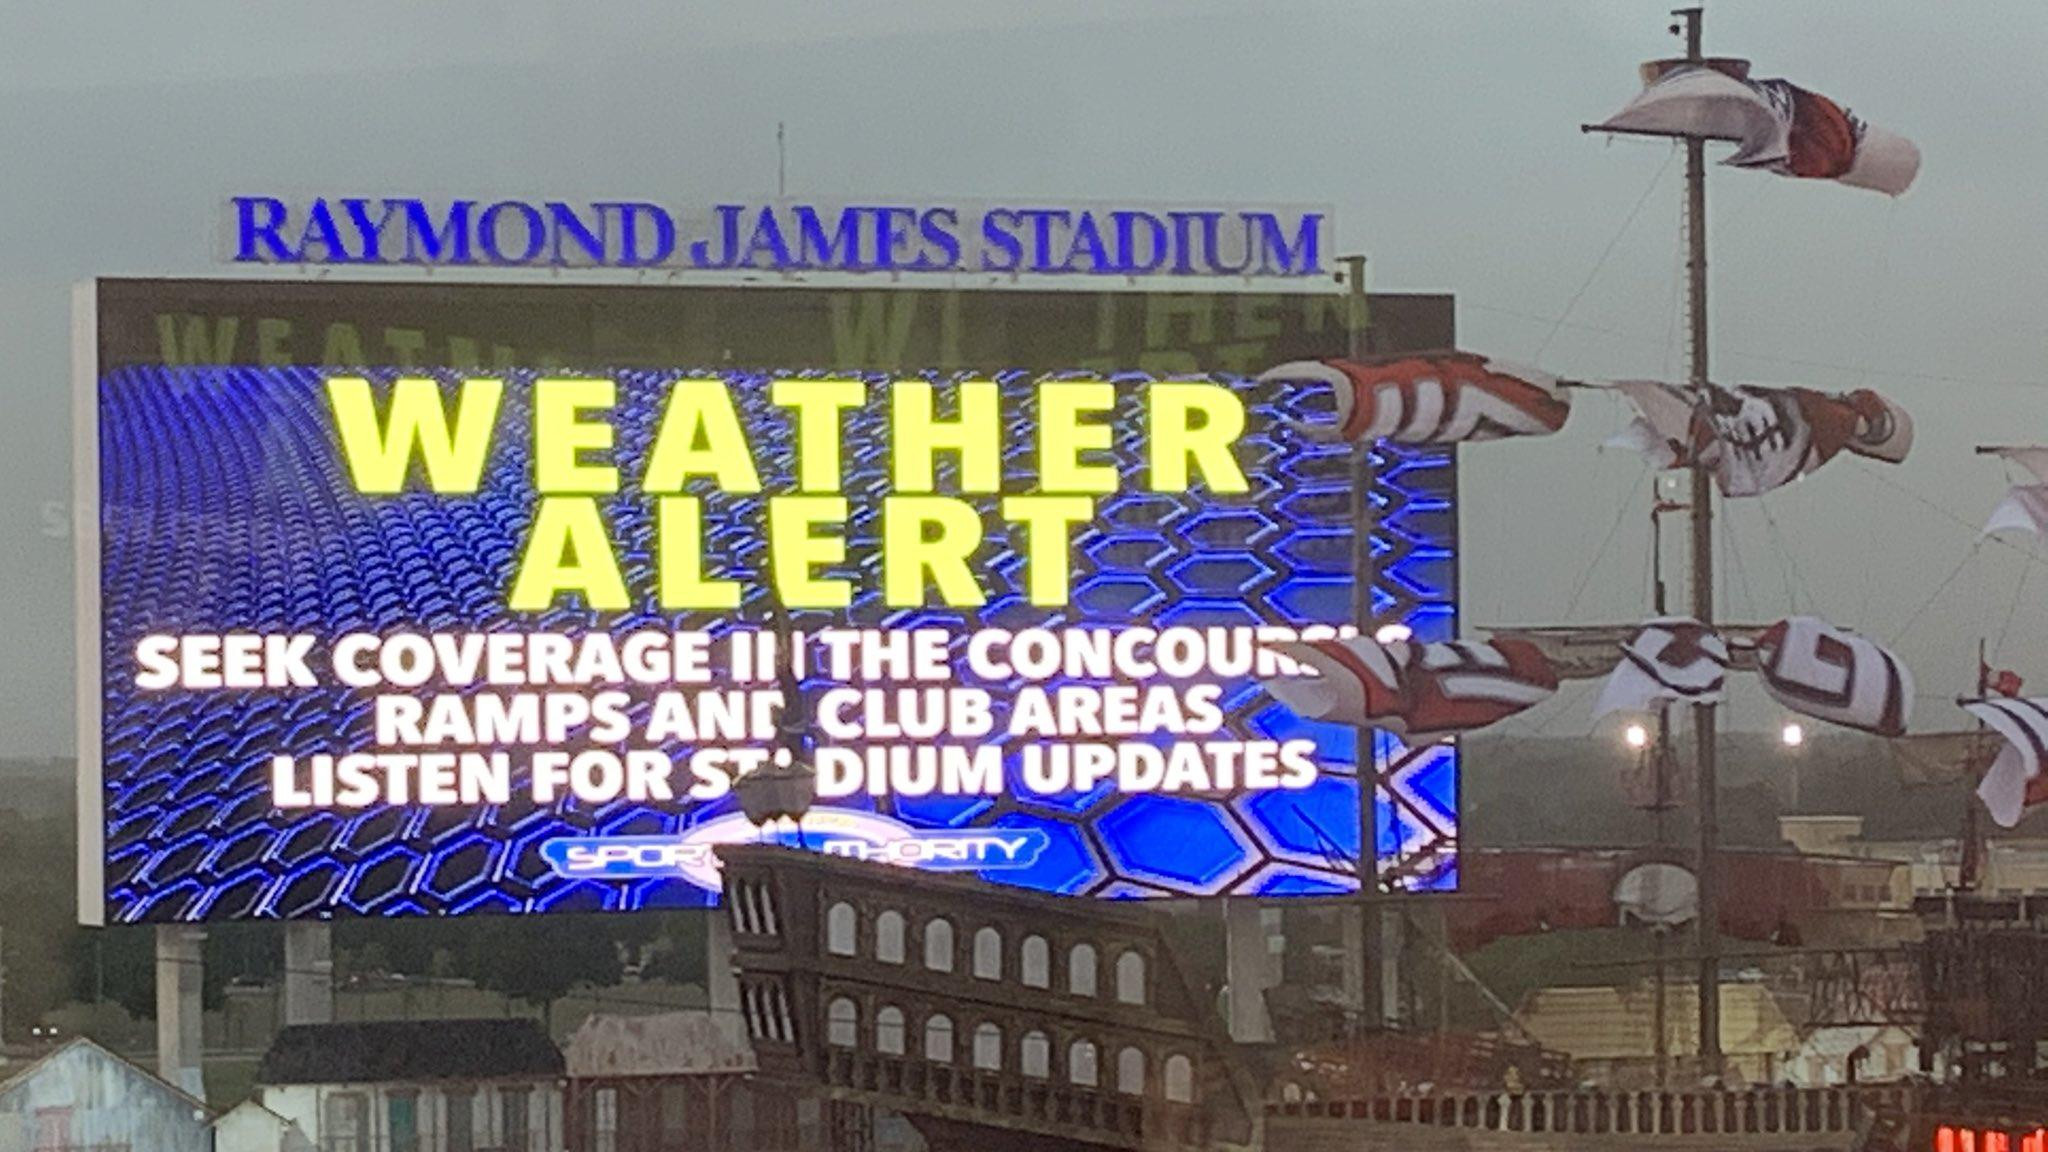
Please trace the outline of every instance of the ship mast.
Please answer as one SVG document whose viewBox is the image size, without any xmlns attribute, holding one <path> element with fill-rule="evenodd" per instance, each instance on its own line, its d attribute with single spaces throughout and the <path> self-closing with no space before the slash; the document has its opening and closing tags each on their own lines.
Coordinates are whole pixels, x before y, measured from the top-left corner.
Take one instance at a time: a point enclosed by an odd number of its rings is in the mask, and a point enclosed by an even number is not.
<svg viewBox="0 0 2048 1152">
<path fill-rule="evenodd" d="M 1699 1040 L 1702 1073 L 1717 1075 L 1721 1064 L 1718 915 L 1718 824 L 1715 705 L 1708 703 L 1695 706 L 1694 725 L 1698 807 L 1697 933 Z M 1705 176 L 1705 137 L 1686 136 L 1685 227 L 1687 246 L 1689 337 L 1689 383 L 1699 404 L 1708 404 L 1709 369 L 1707 315 Z M 1692 465 L 1690 508 L 1691 550 L 1691 609 L 1694 619 L 1710 627 L 1714 624 L 1712 530 L 1712 476 L 1697 458 Z M 1674 10 L 1685 39 L 1687 61 L 1702 64 L 1702 7 Z"/>
</svg>

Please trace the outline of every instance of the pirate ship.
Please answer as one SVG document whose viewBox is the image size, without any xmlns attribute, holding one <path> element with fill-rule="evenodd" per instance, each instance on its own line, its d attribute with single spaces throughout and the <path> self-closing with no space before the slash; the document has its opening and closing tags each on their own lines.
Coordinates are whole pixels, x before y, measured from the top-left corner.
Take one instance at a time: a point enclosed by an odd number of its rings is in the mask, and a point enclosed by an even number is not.
<svg viewBox="0 0 2048 1152">
<path fill-rule="evenodd" d="M 1913 422 L 1903 407 L 1875 391 L 1721 383 L 1709 371 L 1706 285 L 1705 151 L 1710 142 L 1733 145 L 1727 166 L 1901 195 L 1918 176 L 1918 149 L 1823 96 L 1782 80 L 1753 78 L 1747 61 L 1707 57 L 1701 50 L 1699 9 L 1683 9 L 1673 30 L 1685 35 L 1686 54 L 1642 66 L 1642 92 L 1589 132 L 1667 138 L 1684 149 L 1688 365 L 1686 379 L 1567 380 L 1470 352 L 1286 363 L 1264 374 L 1270 382 L 1331 389 L 1335 416 L 1323 432 L 1350 442 L 1367 462 L 1372 444 L 1455 445 L 1558 432 L 1576 401 L 1603 394 L 1624 404 L 1632 419 L 1612 444 L 1639 452 L 1650 467 L 1688 480 L 1688 499 L 1655 501 L 1652 524 L 1666 512 L 1684 512 L 1690 527 L 1690 611 L 1668 611 L 1659 575 L 1652 618 L 1630 625 L 1497 628 L 1484 638 L 1432 644 L 1386 637 L 1364 620 L 1360 635 L 1289 646 L 1312 676 L 1273 678 L 1268 689 L 1303 716 L 1423 740 L 1450 739 L 1497 723 L 1549 699 L 1565 680 L 1602 680 L 1592 717 L 1626 714 L 1631 745 L 1657 744 L 1656 809 L 1672 807 L 1670 738 L 1677 716 L 1688 718 L 1698 840 L 1690 869 L 1647 869 L 1636 883 L 1684 886 L 1695 937 L 1700 1075 L 1713 1077 L 1720 1061 L 1721 953 L 1718 928 L 1717 708 L 1726 698 L 1731 674 L 1753 675 L 1766 696 L 1791 713 L 1888 741 L 1899 761 L 1976 780 L 1981 809 L 2007 826 L 2048 797 L 2048 698 L 2022 698 L 2016 677 L 1981 664 L 1977 690 L 1957 702 L 1983 729 L 1914 726 L 1914 677 L 1896 653 L 1870 636 L 1807 613 L 1740 625 L 1715 620 L 1713 521 L 1717 501 L 1754 501 L 1848 456 L 1886 465 L 1904 461 L 1913 447 Z M 1921 954 L 1931 1021 L 1962 998 L 1971 1010 L 1950 1013 L 1935 1043 L 1995 1053 L 1970 1065 L 2031 1077 L 2048 1022 L 2034 989 L 2048 989 L 2048 937 L 2034 932 L 2008 962 L 1937 931 Z M 2030 474 L 1998 504 L 1985 531 L 2048 534 L 2048 447 L 1984 448 Z M 1960 887 L 1969 887 L 1977 808 L 1971 809 Z M 1644 907 L 1675 903 L 1645 891 Z"/>
</svg>

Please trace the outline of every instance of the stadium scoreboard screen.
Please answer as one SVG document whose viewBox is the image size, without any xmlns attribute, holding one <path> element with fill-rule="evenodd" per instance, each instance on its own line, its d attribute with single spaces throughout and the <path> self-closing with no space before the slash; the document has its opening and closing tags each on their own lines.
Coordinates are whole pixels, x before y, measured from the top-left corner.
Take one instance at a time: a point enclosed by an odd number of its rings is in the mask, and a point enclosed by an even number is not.
<svg viewBox="0 0 2048 1152">
<path fill-rule="evenodd" d="M 1342 300 L 1308 296 L 104 281 L 83 291 L 90 348 L 81 354 L 81 498 L 98 516 L 84 543 L 81 833 L 84 919 L 153 922 L 699 907 L 717 898 L 716 847 L 766 836 L 845 856 L 953 871 L 1046 891 L 1105 897 L 1332 894 L 1353 890 L 1362 854 L 1391 882 L 1419 890 L 1456 885 L 1457 750 L 1377 739 L 1368 769 L 1376 827 L 1361 829 L 1353 733 L 1297 719 L 1258 687 L 1275 643 L 1351 625 L 1351 454 L 1304 431 L 1329 413 L 1329 395 L 1257 382 L 1261 366 L 1344 348 Z M 1455 478 L 1449 453 L 1377 453 L 1374 614 L 1438 639 L 1455 632 Z M 819 799 L 800 826 L 758 827 L 740 812 L 733 782 L 776 762 L 786 666 L 800 669 Z M 1450 344 L 1448 298 L 1374 298 L 1372 339 L 1385 351 Z"/>
</svg>

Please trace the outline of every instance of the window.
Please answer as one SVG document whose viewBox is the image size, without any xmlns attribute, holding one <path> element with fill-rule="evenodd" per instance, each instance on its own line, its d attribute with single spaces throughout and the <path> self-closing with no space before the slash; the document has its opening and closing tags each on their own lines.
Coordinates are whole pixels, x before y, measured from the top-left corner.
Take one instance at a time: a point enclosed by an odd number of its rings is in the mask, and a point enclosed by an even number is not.
<svg viewBox="0 0 2048 1152">
<path fill-rule="evenodd" d="M 900 964 L 905 962 L 905 921 L 901 914 L 891 910 L 880 913 L 876 920 L 876 958 L 883 963 Z"/>
<path fill-rule="evenodd" d="M 1095 1043 L 1087 1040 L 1076 1040 L 1070 1046 L 1068 1057 L 1068 1078 L 1070 1083 L 1081 1086 L 1094 1087 L 1099 1084 L 1098 1053 Z"/>
<path fill-rule="evenodd" d="M 1165 1063 L 1163 1091 L 1167 1101 L 1185 1104 L 1193 1102 L 1193 1078 L 1191 1061 L 1186 1055 L 1176 1054 L 1169 1057 Z"/>
<path fill-rule="evenodd" d="M 1145 1056 L 1139 1048 L 1125 1047 L 1119 1052 L 1117 1066 L 1117 1090 L 1121 1093 L 1132 1095 L 1142 1095 L 1145 1090 Z"/>
<path fill-rule="evenodd" d="M 391 1152 L 420 1152 L 419 1100 L 415 1092 L 393 1092 L 386 1098 L 388 1144 Z"/>
<path fill-rule="evenodd" d="M 1092 997 L 1097 994 L 1097 953 L 1092 945 L 1084 942 L 1074 946 L 1069 957 L 1068 991 L 1074 995 Z"/>
<path fill-rule="evenodd" d="M 680 1147 L 691 1128 L 688 1098 L 689 1087 L 684 1084 L 669 1081 L 660 1085 L 658 1097 L 659 1121 L 662 1147 Z"/>
<path fill-rule="evenodd" d="M 876 1017 L 876 1035 L 875 1046 L 877 1051 L 885 1054 L 901 1056 L 906 1052 L 906 1027 L 904 1013 L 894 1005 L 881 1007 Z"/>
<path fill-rule="evenodd" d="M 1025 1034 L 1020 1043 L 1020 1064 L 1025 1075 L 1042 1079 L 1049 1077 L 1050 1043 L 1045 1033 L 1031 1030 Z"/>
<path fill-rule="evenodd" d="M 502 1088 L 499 1093 L 502 1145 L 506 1152 L 530 1152 L 531 1146 L 529 1119 L 529 1091 L 524 1088 Z"/>
<path fill-rule="evenodd" d="M 1002 978 L 1003 958 L 1002 938 L 1000 932 L 992 926 L 985 926 L 977 931 L 974 940 L 972 964 L 972 973 L 974 977 L 987 980 L 998 980 Z"/>
<path fill-rule="evenodd" d="M 1123 952 L 1118 958 L 1115 970 L 1115 995 L 1119 1003 L 1141 1005 L 1146 1002 L 1146 964 L 1144 956 L 1136 950 Z"/>
<path fill-rule="evenodd" d="M 973 1065 L 976 1069 L 993 1071 L 1002 1069 L 1003 1034 L 1001 1028 L 993 1022 L 984 1022 L 977 1026 L 974 1036 Z"/>
<path fill-rule="evenodd" d="M 924 930 L 924 964 L 928 970 L 951 973 L 954 969 L 954 930 L 950 922 L 943 919 L 934 919 L 926 923 Z"/>
<path fill-rule="evenodd" d="M 858 1045 L 858 1010 L 854 1002 L 845 996 L 831 1001 L 828 1010 L 828 1042 L 835 1047 L 851 1048 Z"/>
<path fill-rule="evenodd" d="M 941 1063 L 951 1063 L 953 1059 L 953 1047 L 954 1033 L 952 1019 L 941 1014 L 928 1017 L 925 1029 L 924 1054 L 926 1060 Z"/>
<path fill-rule="evenodd" d="M 857 954 L 858 928 L 857 914 L 850 904 L 839 902 L 830 907 L 827 919 L 827 948 L 830 955 L 853 956 Z"/>
<path fill-rule="evenodd" d="M 74 1110 L 69 1107 L 39 1108 L 34 1111 L 34 1148 L 40 1152 L 47 1150 L 67 1149 L 71 1147 L 71 1124 Z"/>
<path fill-rule="evenodd" d="M 1033 935 L 1025 938 L 1020 949 L 1020 965 L 1022 982 L 1028 986 L 1042 988 L 1049 988 L 1049 945 L 1042 936 Z"/>
<path fill-rule="evenodd" d="M 366 1143 L 367 1098 L 362 1093 L 337 1093 L 327 1096 L 323 1104 L 322 1140 L 327 1152 L 369 1152 Z"/>
<path fill-rule="evenodd" d="M 466 1088 L 450 1088 L 445 1091 L 447 1118 L 446 1152 L 475 1152 L 474 1129 L 474 1093 Z"/>
<path fill-rule="evenodd" d="M 618 1107 L 617 1090 L 613 1088 L 601 1088 L 594 1094 L 592 1128 L 594 1139 L 594 1152 L 616 1152 L 618 1135 Z M 451 1121 L 451 1135 L 455 1126 Z"/>
</svg>

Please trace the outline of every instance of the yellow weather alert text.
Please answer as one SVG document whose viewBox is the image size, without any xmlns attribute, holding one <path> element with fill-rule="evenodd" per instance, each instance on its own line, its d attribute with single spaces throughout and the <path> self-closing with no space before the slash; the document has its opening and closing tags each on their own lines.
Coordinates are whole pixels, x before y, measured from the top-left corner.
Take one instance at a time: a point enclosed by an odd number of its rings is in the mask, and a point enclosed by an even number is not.
<svg viewBox="0 0 2048 1152">
<path fill-rule="evenodd" d="M 768 384 L 778 424 L 748 428 L 725 378 L 685 377 L 667 385 L 650 445 L 627 469 L 620 462 L 616 424 L 620 386 L 611 378 L 556 377 L 535 380 L 531 394 L 531 480 L 538 499 L 505 596 L 514 612 L 540 612 L 569 596 L 599 612 L 624 611 L 649 594 L 662 611 L 732 610 L 742 602 L 740 584 L 706 548 L 706 495 L 760 496 L 764 454 L 794 453 L 790 487 L 764 495 L 765 575 L 782 603 L 798 610 L 847 608 L 855 596 L 845 533 L 857 510 L 846 488 L 847 414 L 879 399 L 887 405 L 888 486 L 860 499 L 878 503 L 878 581 L 885 606 L 977 608 L 988 595 L 976 562 L 992 512 L 1021 532 L 1026 596 L 1036 606 L 1060 606 L 1070 599 L 1072 535 L 1122 483 L 1118 453 L 1139 453 L 1138 483 L 1148 492 L 1242 494 L 1250 489 L 1234 449 L 1247 421 L 1242 398 L 1213 381 L 1158 381 L 1143 385 L 1137 441 L 1119 445 L 1111 425 L 1118 387 L 1105 380 L 1044 380 L 1034 385 L 1032 475 L 1024 482 L 1004 474 L 1005 449 L 1017 416 L 996 381 L 971 379 L 940 385 L 914 378 L 877 386 L 863 379 L 785 378 Z M 432 377 L 400 378 L 382 389 L 361 376 L 328 378 L 326 395 L 352 485 L 364 495 L 387 496 L 422 490 L 445 496 L 475 495 L 483 485 L 507 398 L 503 379 L 465 378 L 449 393 Z M 606 508 L 624 491 L 649 501 L 653 527 L 651 588 L 632 588 Z"/>
</svg>

